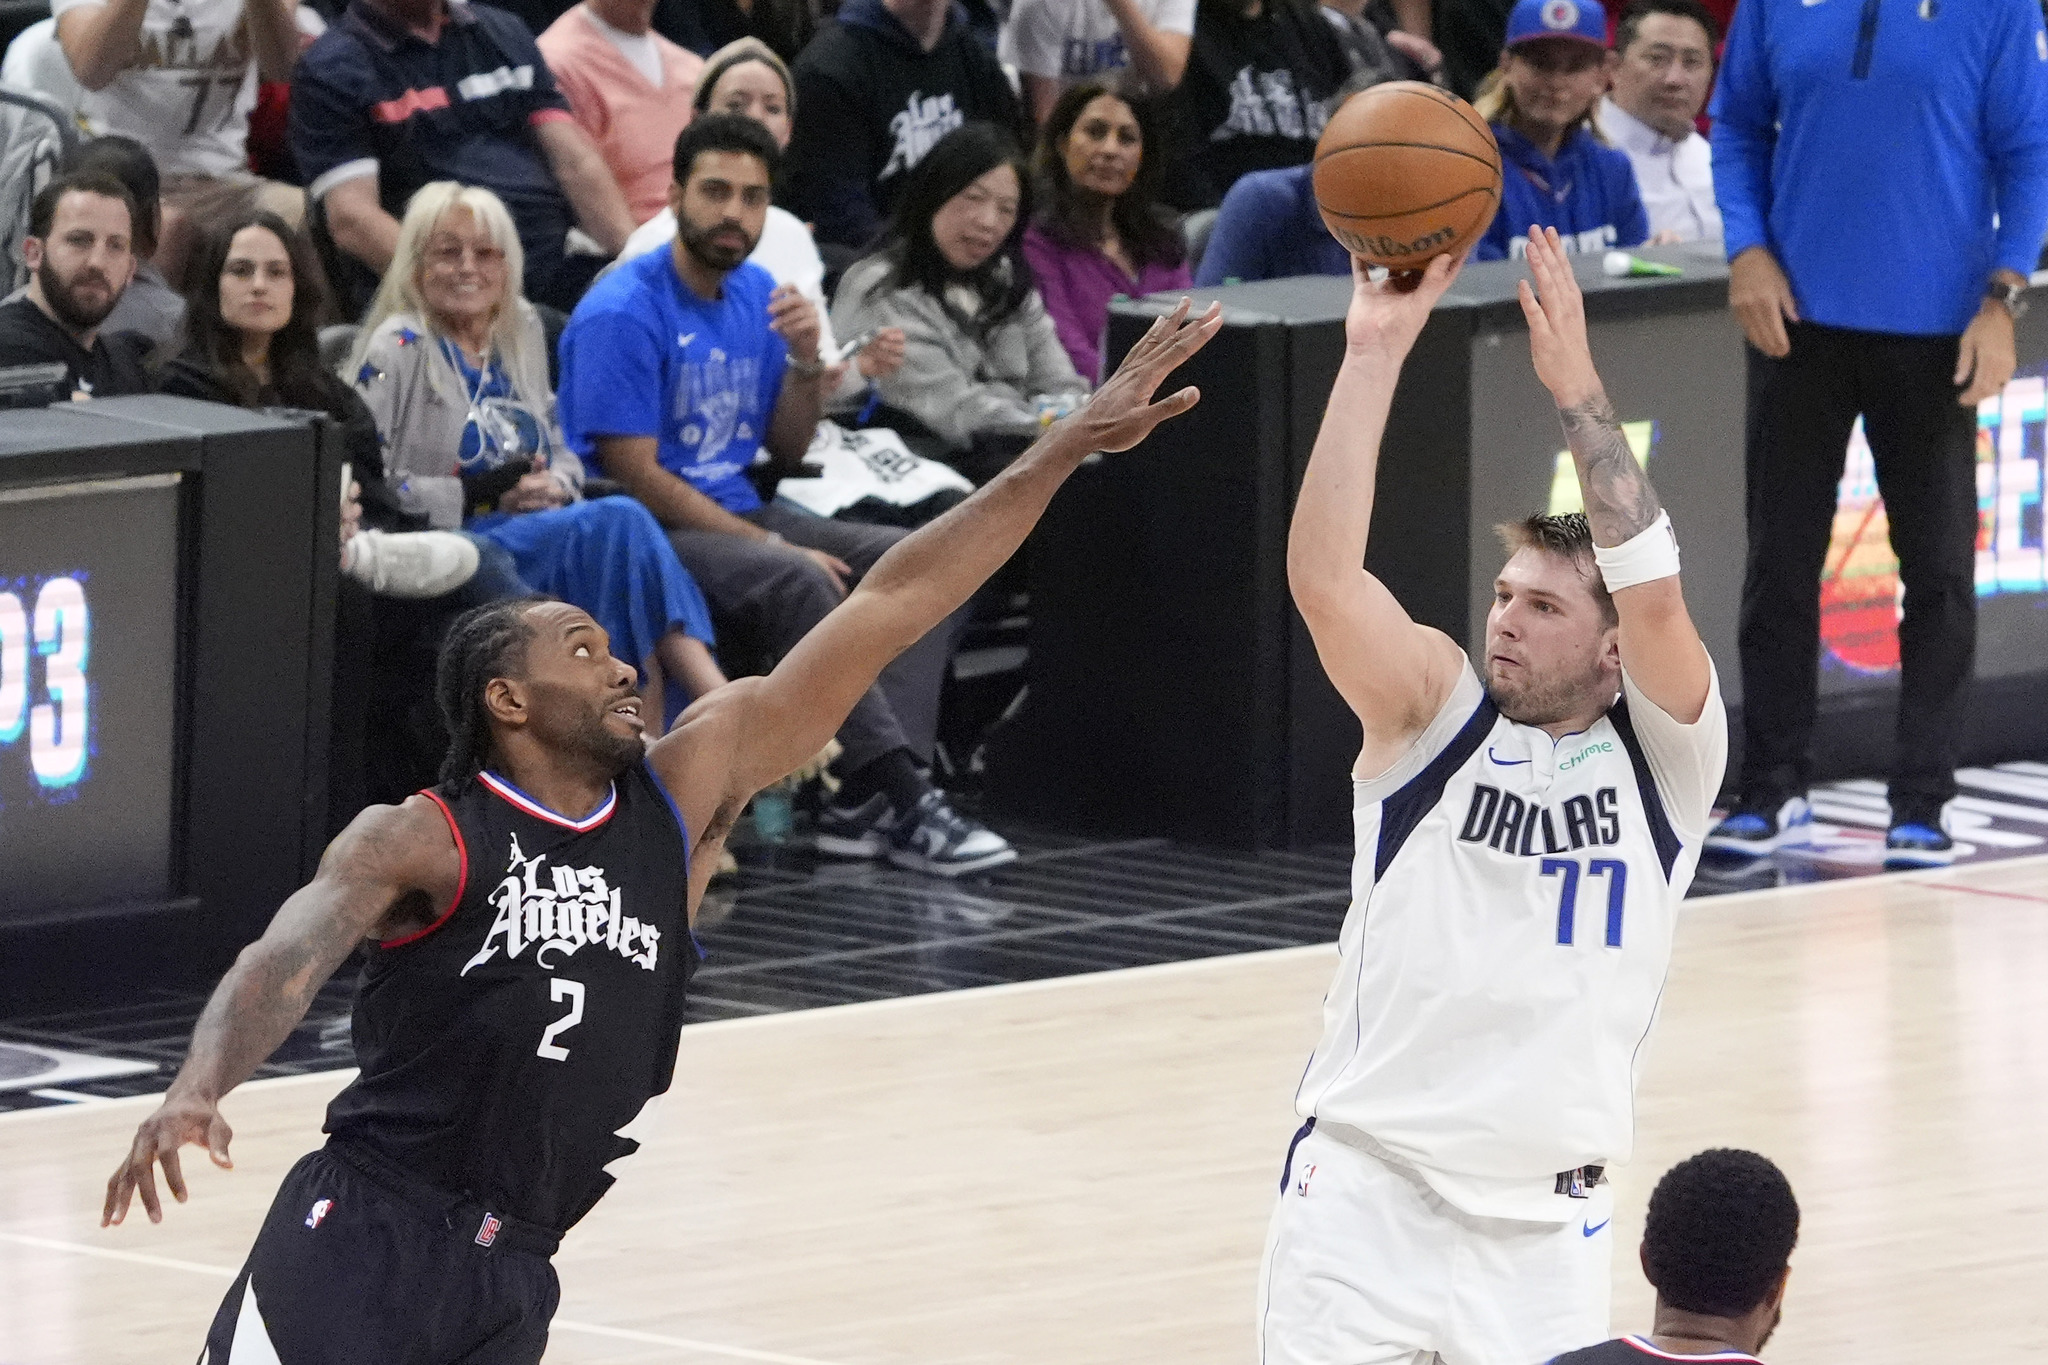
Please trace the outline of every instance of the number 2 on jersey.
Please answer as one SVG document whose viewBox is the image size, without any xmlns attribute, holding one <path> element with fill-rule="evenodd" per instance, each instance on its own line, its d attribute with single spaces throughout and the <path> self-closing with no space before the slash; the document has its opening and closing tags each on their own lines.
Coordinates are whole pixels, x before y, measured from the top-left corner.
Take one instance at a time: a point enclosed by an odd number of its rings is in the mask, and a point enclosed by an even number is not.
<svg viewBox="0 0 2048 1365">
<path fill-rule="evenodd" d="M 1544 858 L 1540 865 L 1540 875 L 1561 877 L 1557 926 L 1557 944 L 1570 946 L 1574 941 L 1575 913 L 1581 870 L 1577 859 Z M 1609 948 L 1622 947 L 1622 928 L 1626 889 L 1626 864 L 1620 860 L 1595 858 L 1586 865 L 1586 876 L 1607 878 L 1608 890 L 1605 943 Z"/>
<path fill-rule="evenodd" d="M 536 1051 L 538 1056 L 552 1060 L 565 1061 L 569 1056 L 569 1049 L 554 1042 L 558 1036 L 580 1023 L 584 1012 L 585 990 L 583 983 L 572 979 L 556 977 L 550 979 L 550 1000 L 559 1002 L 566 998 L 570 1003 L 568 1013 L 545 1029 Z"/>
</svg>

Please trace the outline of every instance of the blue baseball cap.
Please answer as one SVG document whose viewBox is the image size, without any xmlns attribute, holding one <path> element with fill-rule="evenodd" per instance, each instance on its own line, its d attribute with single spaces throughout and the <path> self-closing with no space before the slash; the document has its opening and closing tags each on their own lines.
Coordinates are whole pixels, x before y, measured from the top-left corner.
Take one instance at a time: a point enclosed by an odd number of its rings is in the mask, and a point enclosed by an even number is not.
<svg viewBox="0 0 2048 1365">
<path fill-rule="evenodd" d="M 1588 43 L 1603 50 L 1608 46 L 1606 12 L 1599 0 L 1519 0 L 1509 15 L 1504 46 L 1511 47 L 1524 42 L 1546 39 L 1563 39 Z"/>
</svg>

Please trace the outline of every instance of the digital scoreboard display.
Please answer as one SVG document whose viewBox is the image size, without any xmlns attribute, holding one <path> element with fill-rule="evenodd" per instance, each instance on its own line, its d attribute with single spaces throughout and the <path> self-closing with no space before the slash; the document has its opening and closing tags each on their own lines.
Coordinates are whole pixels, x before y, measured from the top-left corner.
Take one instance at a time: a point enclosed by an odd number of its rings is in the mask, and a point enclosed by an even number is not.
<svg viewBox="0 0 2048 1365">
<path fill-rule="evenodd" d="M 75 907 L 149 901 L 171 895 L 178 660 L 178 474 L 163 474 L 0 491 L 0 920 L 20 921 Z"/>
</svg>

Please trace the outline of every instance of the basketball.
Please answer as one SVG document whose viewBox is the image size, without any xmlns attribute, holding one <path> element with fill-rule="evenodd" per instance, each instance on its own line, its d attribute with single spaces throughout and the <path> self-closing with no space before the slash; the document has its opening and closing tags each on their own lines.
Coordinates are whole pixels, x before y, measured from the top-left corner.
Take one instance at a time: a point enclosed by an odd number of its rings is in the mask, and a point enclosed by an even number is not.
<svg viewBox="0 0 2048 1365">
<path fill-rule="evenodd" d="M 1339 243 L 1374 264 L 1398 271 L 1422 270 L 1437 255 L 1461 256 L 1492 222 L 1501 197 L 1501 159 L 1491 128 L 1468 103 L 1432 85 L 1405 81 L 1377 85 L 1350 97 L 1330 119 L 1317 145 L 1312 184 L 1323 221 Z"/>
</svg>

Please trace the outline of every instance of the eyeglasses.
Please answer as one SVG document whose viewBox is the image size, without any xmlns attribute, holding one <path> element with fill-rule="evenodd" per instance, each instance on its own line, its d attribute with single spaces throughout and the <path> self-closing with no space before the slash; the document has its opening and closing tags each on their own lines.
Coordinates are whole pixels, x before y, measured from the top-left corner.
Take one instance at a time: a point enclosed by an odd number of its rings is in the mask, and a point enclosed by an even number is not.
<svg viewBox="0 0 2048 1365">
<path fill-rule="evenodd" d="M 426 252 L 426 261 L 429 268 L 441 271 L 456 271 L 462 267 L 466 259 L 472 261 L 478 270 L 490 270 L 503 267 L 506 259 L 505 252 L 496 246 L 485 244 L 473 246 L 467 244 L 444 243 L 430 246 Z"/>
</svg>

